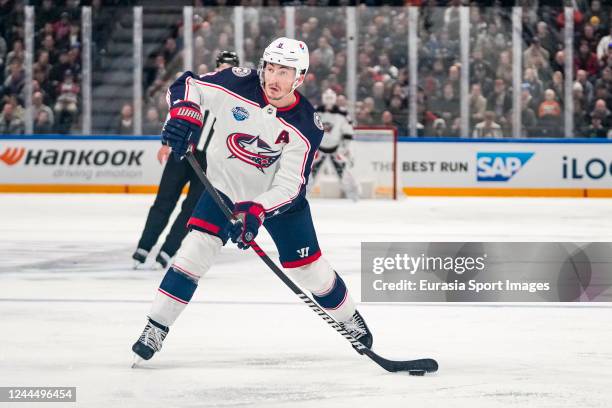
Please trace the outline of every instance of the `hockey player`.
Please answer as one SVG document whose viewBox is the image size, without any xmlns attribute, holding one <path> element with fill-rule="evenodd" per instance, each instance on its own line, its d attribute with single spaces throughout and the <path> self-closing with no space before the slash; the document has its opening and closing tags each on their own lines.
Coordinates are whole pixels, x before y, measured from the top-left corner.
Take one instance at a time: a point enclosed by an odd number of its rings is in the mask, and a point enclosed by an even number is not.
<svg viewBox="0 0 612 408">
<path fill-rule="evenodd" d="M 159 236 L 164 229 L 185 185 L 189 182 L 190 186 L 186 197 L 182 204 L 180 213 L 175 220 L 155 260 L 157 266 L 163 269 L 167 267 L 170 260 L 175 254 L 188 231 L 186 227 L 187 222 L 203 190 L 203 186 L 188 163 L 170 155 L 170 147 L 164 141 L 156 156 L 161 163 L 166 162 L 162 175 L 157 195 L 153 204 L 149 211 L 143 232 L 139 240 L 137 248 L 132 256 L 135 268 L 144 263 L 149 252 L 158 240 Z M 214 132 L 214 126 L 216 119 L 206 110 L 203 119 L 206 137 L 201 140 L 194 152 L 195 156 L 206 170 L 206 164 L 205 151 Z M 220 51 L 216 59 L 216 71 L 239 66 L 239 60 L 236 52 L 226 51 Z"/>
<path fill-rule="evenodd" d="M 351 161 L 351 157 L 349 148 L 349 144 L 353 137 L 354 132 L 346 111 L 341 109 L 336 105 L 337 95 L 332 89 L 327 89 L 322 95 L 322 105 L 317 108 L 324 126 L 324 136 L 314 160 L 312 175 L 311 188 L 315 183 L 315 178 L 328 157 L 331 162 L 338 177 L 343 191 L 346 197 L 356 201 L 359 196 L 359 187 L 348 168 Z"/>
<path fill-rule="evenodd" d="M 289 277 L 312 294 L 315 300 L 343 327 L 367 347 L 371 347 L 373 338 L 340 276 L 335 272 L 320 250 L 305 191 L 313 159 L 323 136 L 323 125 L 313 106 L 295 89 L 303 83 L 309 64 L 308 48 L 304 42 L 286 38 L 277 38 L 265 50 L 257 71 L 238 67 L 199 77 L 190 72 L 185 73 L 171 85 L 169 92 L 170 115 L 161 134 L 177 157 L 184 157 L 189 145 L 197 144 L 202 124 L 201 109 L 210 109 L 217 119 L 215 135 L 207 149 L 208 177 L 239 221 L 229 223 L 206 190 L 202 195 L 189 222 L 190 231 L 180 247 L 173 264 L 166 273 L 158 289 L 143 332 L 132 348 L 137 357 L 148 360 L 160 349 L 170 327 L 191 300 L 199 281 L 212 265 L 220 250 L 230 239 L 242 249 L 249 248 L 262 224 L 271 236 L 278 250 L 281 264 Z"/>
</svg>

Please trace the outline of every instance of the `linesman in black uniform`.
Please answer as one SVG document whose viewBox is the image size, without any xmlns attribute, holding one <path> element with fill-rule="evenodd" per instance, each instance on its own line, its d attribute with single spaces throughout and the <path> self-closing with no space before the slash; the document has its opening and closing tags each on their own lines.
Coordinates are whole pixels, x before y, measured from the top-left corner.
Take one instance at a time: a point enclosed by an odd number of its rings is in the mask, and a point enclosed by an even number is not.
<svg viewBox="0 0 612 408">
<path fill-rule="evenodd" d="M 187 161 L 176 159 L 170 152 L 169 146 L 162 145 L 158 152 L 157 157 L 161 164 L 166 162 L 162 175 L 157 195 L 153 204 L 149 211 L 143 232 L 138 243 L 138 246 L 132 256 L 135 268 L 143 264 L 168 222 L 183 189 L 189 181 L 190 185 L 187 196 L 183 202 L 181 209 L 155 259 L 157 267 L 165 269 L 181 244 L 188 231 L 186 226 L 196 204 L 204 189 L 202 184 Z M 203 114 L 204 127 L 202 132 L 203 136 L 194 153 L 202 168 L 206 171 L 206 149 L 214 132 L 214 125 L 216 120 L 207 109 Z M 216 57 L 216 71 L 239 66 L 239 58 L 235 52 L 227 51 L 221 51 Z"/>
</svg>

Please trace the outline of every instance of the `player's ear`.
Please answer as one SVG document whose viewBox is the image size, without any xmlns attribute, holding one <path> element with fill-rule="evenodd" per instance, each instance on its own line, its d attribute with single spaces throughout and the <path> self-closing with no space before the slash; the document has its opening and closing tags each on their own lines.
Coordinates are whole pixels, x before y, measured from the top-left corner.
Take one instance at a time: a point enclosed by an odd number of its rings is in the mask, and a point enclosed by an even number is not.
<svg viewBox="0 0 612 408">
<path fill-rule="evenodd" d="M 303 84 L 305 78 L 305 74 L 300 74 L 298 79 L 297 86 L 295 87 L 301 86 L 299 85 Z"/>
</svg>

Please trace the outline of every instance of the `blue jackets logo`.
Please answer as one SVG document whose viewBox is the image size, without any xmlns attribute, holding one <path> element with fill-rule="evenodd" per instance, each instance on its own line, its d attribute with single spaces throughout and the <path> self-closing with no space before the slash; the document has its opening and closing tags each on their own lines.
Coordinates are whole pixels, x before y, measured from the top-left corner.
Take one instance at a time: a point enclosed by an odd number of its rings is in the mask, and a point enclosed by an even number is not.
<svg viewBox="0 0 612 408">
<path fill-rule="evenodd" d="M 226 143 L 231 154 L 227 159 L 238 159 L 257 168 L 262 172 L 267 168 L 271 166 L 280 158 L 282 149 L 274 149 L 267 143 L 259 137 L 243 133 L 233 133 L 228 136 Z"/>
<path fill-rule="evenodd" d="M 507 182 L 517 173 L 521 170 L 534 154 L 530 152 L 479 152 L 477 155 L 477 180 L 485 182 L 489 181 L 496 182 Z"/>
<path fill-rule="evenodd" d="M 239 106 L 232 108 L 232 113 L 234 117 L 237 121 L 242 121 L 248 118 L 249 116 L 249 112 L 244 108 Z"/>
</svg>

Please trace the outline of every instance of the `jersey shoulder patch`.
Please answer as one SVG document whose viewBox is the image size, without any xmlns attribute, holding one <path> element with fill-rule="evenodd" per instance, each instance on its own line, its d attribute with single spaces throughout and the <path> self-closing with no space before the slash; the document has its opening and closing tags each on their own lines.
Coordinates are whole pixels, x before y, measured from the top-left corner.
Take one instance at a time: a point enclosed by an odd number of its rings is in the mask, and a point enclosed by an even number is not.
<svg viewBox="0 0 612 408">
<path fill-rule="evenodd" d="M 232 71 L 235 76 L 241 77 L 245 77 L 252 73 L 250 68 L 242 67 L 232 67 Z"/>
<path fill-rule="evenodd" d="M 315 110 L 314 115 L 314 123 L 317 128 L 321 130 L 324 130 L 324 126 L 320 116 Z"/>
</svg>

